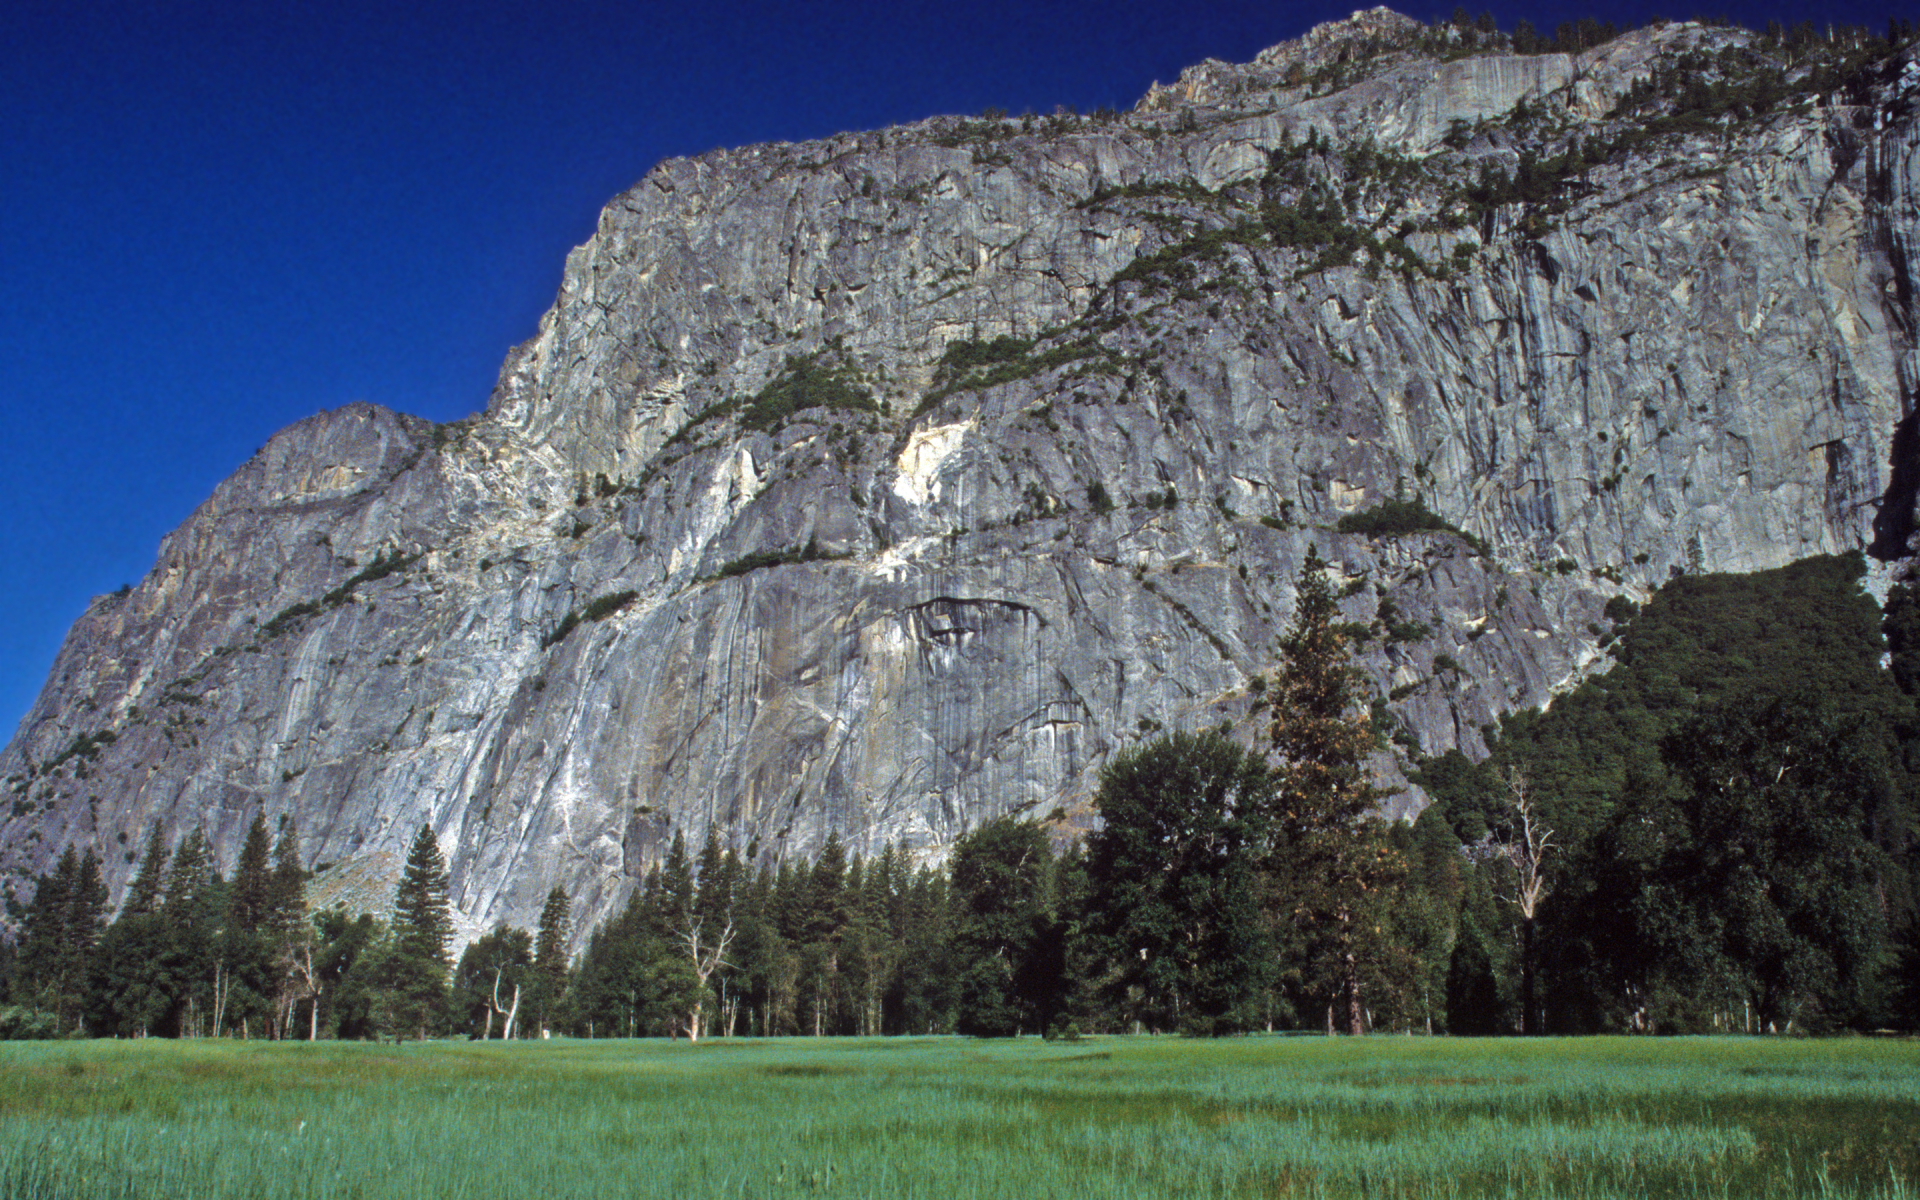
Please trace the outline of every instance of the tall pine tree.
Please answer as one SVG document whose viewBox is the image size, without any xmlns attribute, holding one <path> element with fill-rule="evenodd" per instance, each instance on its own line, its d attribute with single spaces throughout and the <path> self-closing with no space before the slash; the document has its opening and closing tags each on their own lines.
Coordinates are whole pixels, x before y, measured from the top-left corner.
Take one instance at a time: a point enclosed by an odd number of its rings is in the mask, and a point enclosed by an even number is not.
<svg viewBox="0 0 1920 1200">
<path fill-rule="evenodd" d="M 74 1027 L 80 1019 L 89 962 L 104 928 L 106 893 L 98 857 L 90 847 L 83 855 L 68 845 L 52 873 L 41 878 L 35 897 L 24 916 L 15 990 L 35 1006 L 52 1013 L 61 1029 Z"/>
<path fill-rule="evenodd" d="M 540 918 L 535 947 L 535 1019 L 542 1032 L 550 1029 L 556 1013 L 563 1001 L 568 983 L 572 929 L 570 899 L 557 885 L 549 892 Z"/>
<path fill-rule="evenodd" d="M 145 851 L 131 883 L 120 913 L 121 918 L 150 915 L 158 910 L 163 892 L 170 850 L 163 836 L 160 824 L 156 821 L 151 828 Z"/>
<path fill-rule="evenodd" d="M 1329 1029 L 1339 1008 L 1350 1033 L 1364 1033 L 1366 985 L 1393 955 L 1385 930 L 1384 891 L 1404 873 L 1376 812 L 1379 802 L 1393 793 L 1376 786 L 1365 764 L 1376 741 L 1324 561 L 1311 548 L 1300 575 L 1293 625 L 1282 641 L 1282 662 L 1273 692 L 1274 716 L 1270 730 L 1278 774 L 1272 868 L 1284 916 L 1299 930 L 1307 980 L 1328 1004 Z"/>
<path fill-rule="evenodd" d="M 315 929 L 309 918 L 305 895 L 306 873 L 300 861 L 296 822 L 285 817 L 274 846 L 274 864 L 269 888 L 267 923 L 275 950 L 279 991 L 276 998 L 275 1037 L 292 1037 L 296 1009 L 302 1000 L 309 1002 L 308 1038 L 317 1034 L 319 977 L 314 958 Z"/>
<path fill-rule="evenodd" d="M 431 826 L 423 825 L 412 843 L 400 883 L 396 889 L 389 960 L 378 977 L 385 1009 L 394 1036 L 410 1031 L 423 1040 L 444 1016 L 451 967 L 450 948 L 453 930 L 450 903 L 450 875 Z"/>
</svg>

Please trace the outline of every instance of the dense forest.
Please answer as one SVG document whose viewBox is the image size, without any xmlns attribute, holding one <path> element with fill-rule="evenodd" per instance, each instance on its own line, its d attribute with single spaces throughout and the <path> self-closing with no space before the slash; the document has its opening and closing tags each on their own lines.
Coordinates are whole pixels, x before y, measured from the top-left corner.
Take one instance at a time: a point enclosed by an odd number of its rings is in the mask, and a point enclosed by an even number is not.
<svg viewBox="0 0 1920 1200">
<path fill-rule="evenodd" d="M 1553 1032 L 1816 1032 L 1920 1025 L 1920 940 L 1916 940 L 1916 788 L 1920 786 L 1920 598 L 1911 584 L 1894 588 L 1883 612 L 1863 590 L 1860 555 L 1810 559 L 1773 572 L 1678 577 L 1641 609 L 1616 599 L 1601 632 L 1616 663 L 1551 706 L 1507 718 L 1482 763 L 1454 752 L 1422 761 L 1414 776 L 1435 800 L 1412 825 L 1381 822 L 1367 760 L 1387 734 L 1348 653 L 1358 628 L 1342 619 L 1323 561 L 1309 558 L 1279 665 L 1264 689 L 1257 737 L 1223 728 L 1160 735 L 1120 753 L 1101 774 L 1098 829 L 1074 842 L 1053 823 L 1004 817 L 967 833 L 938 868 L 893 849 L 863 859 L 832 838 L 813 862 L 773 861 L 709 835 L 696 851 L 683 837 L 572 961 L 568 897 L 550 895 L 539 929 L 496 928 L 453 958 L 447 870 L 431 829 L 419 830 L 386 920 L 329 909 L 309 914 L 294 824 L 256 818 L 230 879 L 220 875 L 198 831 L 169 848 L 156 829 L 112 923 L 96 850 L 70 848 L 19 914 L 21 938 L 4 962 L 0 1035 L 312 1037 L 975 1034 L 1147 1031 L 1210 1035 L 1269 1029 L 1495 1034 Z"/>
</svg>

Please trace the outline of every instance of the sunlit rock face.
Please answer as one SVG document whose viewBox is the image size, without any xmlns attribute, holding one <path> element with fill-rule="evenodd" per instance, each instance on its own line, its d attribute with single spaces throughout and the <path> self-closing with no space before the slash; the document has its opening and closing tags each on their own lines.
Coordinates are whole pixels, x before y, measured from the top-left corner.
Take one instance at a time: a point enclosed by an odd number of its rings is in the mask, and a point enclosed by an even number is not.
<svg viewBox="0 0 1920 1200">
<path fill-rule="evenodd" d="M 1672 24 L 1577 55 L 1453 57 L 1418 23 L 1375 9 L 1236 65 L 1207 62 L 1122 115 L 953 120 L 664 162 L 608 206 L 534 337 L 511 353 L 485 413 L 441 428 L 369 405 L 320 414 L 281 433 L 169 538 L 140 586 L 97 601 L 74 628 L 42 696 L 1 759 L 4 871 L 22 880 L 73 841 L 100 846 L 117 896 L 147 829 L 204 827 L 229 863 L 255 812 L 296 819 L 320 902 L 382 908 L 408 840 L 426 822 L 449 854 L 463 931 L 534 922 L 551 886 L 572 893 L 583 930 L 620 903 L 678 832 L 697 842 L 711 826 L 761 857 L 810 855 L 832 830 L 861 851 L 896 843 L 932 859 L 969 827 L 1011 810 L 1085 829 L 1100 765 L 1153 730 L 1220 723 L 1260 736 L 1258 698 L 1310 547 L 1338 565 L 1347 618 L 1370 627 L 1357 657 L 1399 730 L 1377 761 L 1394 778 L 1414 750 L 1483 752 L 1483 728 L 1504 712 L 1545 702 L 1602 660 L 1608 598 L 1644 595 L 1676 571 L 1749 570 L 1860 547 L 1899 568 L 1914 527 L 1914 257 L 1920 233 L 1920 70 L 1898 63 L 1851 88 L 1622 144 L 1665 110 L 1633 112 L 1634 86 L 1681 62 L 1752 63 L 1750 34 Z M 1456 529 L 1382 538 L 1336 526 L 1393 498 L 1417 498 Z M 1474 191 L 1494 171 L 1552 176 L 1535 199 Z"/>
</svg>

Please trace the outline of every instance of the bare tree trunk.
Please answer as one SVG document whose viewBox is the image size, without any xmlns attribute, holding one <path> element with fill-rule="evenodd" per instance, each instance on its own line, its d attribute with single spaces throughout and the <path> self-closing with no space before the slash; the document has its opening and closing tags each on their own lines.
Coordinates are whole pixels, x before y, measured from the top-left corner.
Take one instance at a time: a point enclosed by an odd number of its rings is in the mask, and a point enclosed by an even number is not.
<svg viewBox="0 0 1920 1200">
<path fill-rule="evenodd" d="M 1536 1011 L 1536 982 L 1534 942 L 1535 922 L 1531 912 L 1523 912 L 1521 930 L 1522 938 L 1522 1008 L 1519 1033 L 1522 1037 L 1540 1032 L 1535 1015 Z"/>
<path fill-rule="evenodd" d="M 708 992 L 708 981 L 720 965 L 728 965 L 724 957 L 735 935 L 734 922 L 729 918 L 718 938 L 711 945 L 703 940 L 701 923 L 696 920 L 681 935 L 690 952 L 693 967 L 700 986 L 700 993 L 687 1017 L 686 1026 L 690 1042 L 697 1042 L 702 1032 L 702 1016 Z"/>
<path fill-rule="evenodd" d="M 216 964 L 214 984 L 214 1008 L 212 1028 L 213 1036 L 219 1036 L 224 1026 L 224 1011 L 227 997 L 228 983 L 224 969 Z"/>
<path fill-rule="evenodd" d="M 512 1040 L 521 996 L 520 985 L 516 982 L 510 1008 L 502 1007 L 500 1003 L 499 992 L 502 971 L 497 969 L 490 996 L 490 1004 L 487 1020 L 487 1033 L 490 1038 L 492 1016 L 498 1014 L 504 1017 L 502 1040 Z"/>
<path fill-rule="evenodd" d="M 1520 819 L 1520 840 L 1507 847 L 1507 854 L 1516 869 L 1516 888 L 1512 899 L 1521 914 L 1522 1001 L 1519 1032 L 1523 1036 L 1540 1033 L 1537 1007 L 1534 932 L 1538 909 L 1549 890 L 1543 865 L 1549 850 L 1556 848 L 1550 839 L 1553 831 L 1534 819 L 1533 800 L 1528 779 L 1516 766 L 1506 772 L 1505 782 L 1509 792 L 1509 803 Z"/>
</svg>

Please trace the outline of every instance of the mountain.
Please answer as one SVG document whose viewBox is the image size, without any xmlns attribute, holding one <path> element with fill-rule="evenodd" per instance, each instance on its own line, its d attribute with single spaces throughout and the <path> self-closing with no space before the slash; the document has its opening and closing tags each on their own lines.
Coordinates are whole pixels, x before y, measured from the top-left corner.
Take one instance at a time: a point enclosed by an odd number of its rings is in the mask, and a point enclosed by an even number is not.
<svg viewBox="0 0 1920 1200">
<path fill-rule="evenodd" d="M 0 873 L 22 882 L 74 841 L 102 846 L 117 897 L 148 828 L 204 827 L 228 863 L 256 811 L 296 818 L 318 901 L 384 907 L 407 844 L 425 822 L 447 850 L 464 934 L 503 920 L 531 926 L 551 886 L 570 891 L 582 930 L 620 903 L 675 835 L 718 827 L 760 856 L 809 854 L 835 829 L 854 848 L 937 856 L 963 830 L 1009 810 L 1084 829 L 1097 769 L 1117 750 L 1159 727 L 1260 726 L 1259 699 L 1309 546 L 1339 565 L 1363 667 L 1397 731 L 1379 767 L 1397 777 L 1409 752 L 1484 754 L 1483 729 L 1505 712 L 1544 703 L 1604 662 L 1608 599 L 1643 596 L 1676 573 L 1757 569 L 1867 547 L 1882 585 L 1908 562 L 1915 525 L 1915 250 L 1920 241 L 1920 65 L 1880 41 L 1667 23 L 1613 38 L 1583 28 L 1559 52 L 1516 54 L 1507 36 L 1372 9 L 1236 64 L 1204 62 L 1125 113 L 963 117 L 664 162 L 606 208 L 534 337 L 510 353 L 485 413 L 440 427 L 367 404 L 319 414 L 276 435 L 171 536 L 139 586 L 95 601 L 70 634 L 43 693 L 0 758 Z"/>
</svg>

